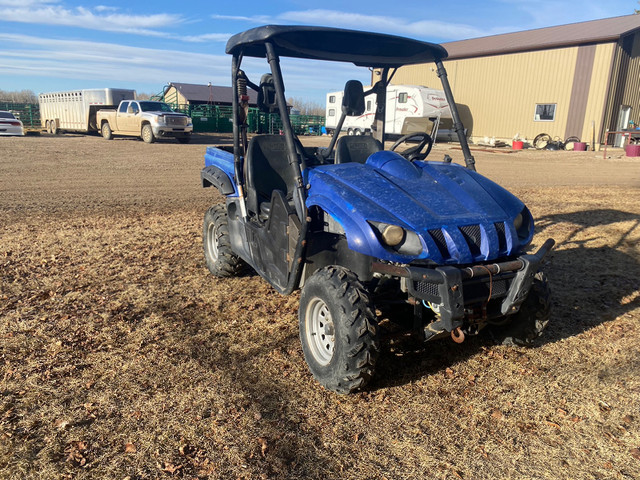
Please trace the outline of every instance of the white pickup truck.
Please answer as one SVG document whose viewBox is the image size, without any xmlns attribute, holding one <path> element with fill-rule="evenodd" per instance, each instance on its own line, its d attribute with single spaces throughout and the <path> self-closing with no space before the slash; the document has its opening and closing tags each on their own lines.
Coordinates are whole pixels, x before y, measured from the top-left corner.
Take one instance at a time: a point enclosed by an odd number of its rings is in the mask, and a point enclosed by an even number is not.
<svg viewBox="0 0 640 480">
<path fill-rule="evenodd" d="M 122 100 L 116 110 L 110 109 L 102 109 L 97 112 L 97 121 L 98 127 L 103 137 L 108 140 L 112 139 L 114 135 L 133 136 L 139 136 L 147 143 L 151 143 L 160 137 L 175 137 L 179 143 L 188 143 L 193 130 L 193 124 L 191 118 L 185 114 L 174 112 L 166 103 L 155 101 Z"/>
</svg>

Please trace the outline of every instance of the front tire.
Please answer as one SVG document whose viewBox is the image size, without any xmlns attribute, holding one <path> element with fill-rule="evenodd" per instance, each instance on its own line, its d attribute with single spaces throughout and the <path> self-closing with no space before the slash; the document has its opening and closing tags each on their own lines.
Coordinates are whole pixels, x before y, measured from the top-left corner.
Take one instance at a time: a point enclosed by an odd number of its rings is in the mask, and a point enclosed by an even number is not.
<svg viewBox="0 0 640 480">
<path fill-rule="evenodd" d="M 155 136 L 154 136 L 152 128 L 150 124 L 146 124 L 142 127 L 141 136 L 142 138 L 145 143 L 153 143 L 155 140 Z"/>
<path fill-rule="evenodd" d="M 550 290 L 546 276 L 543 272 L 538 272 L 535 276 L 530 290 L 518 313 L 511 316 L 508 325 L 501 327 L 492 327 L 492 331 L 499 341 L 504 345 L 519 346 L 529 346 L 533 345 L 536 339 L 541 336 L 549 322 L 550 316 Z"/>
<path fill-rule="evenodd" d="M 203 244 L 206 264 L 210 272 L 217 277 L 230 277 L 238 275 L 246 267 L 246 263 L 232 251 L 229 231 L 228 226 L 228 218 L 226 208 L 222 203 L 209 208 L 204 217 L 203 232 Z"/>
<path fill-rule="evenodd" d="M 363 285 L 351 271 L 339 266 L 328 266 L 314 273 L 306 282 L 302 290 L 299 311 L 300 338 L 305 359 L 313 375 L 326 389 L 343 394 L 351 393 L 365 386 L 372 378 L 379 352 L 378 330 L 375 316 L 371 309 L 368 295 Z"/>
<path fill-rule="evenodd" d="M 113 138 L 112 131 L 108 122 L 106 122 L 102 125 L 101 129 L 101 133 L 103 138 L 107 140 L 111 140 Z"/>
</svg>

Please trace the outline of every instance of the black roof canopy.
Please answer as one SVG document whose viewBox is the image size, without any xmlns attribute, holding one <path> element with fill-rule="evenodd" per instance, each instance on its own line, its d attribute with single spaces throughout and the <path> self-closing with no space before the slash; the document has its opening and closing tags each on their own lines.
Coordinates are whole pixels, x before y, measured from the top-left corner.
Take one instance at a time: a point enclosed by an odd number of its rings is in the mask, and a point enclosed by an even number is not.
<svg viewBox="0 0 640 480">
<path fill-rule="evenodd" d="M 251 29 L 235 35 L 229 39 L 226 48 L 226 53 L 235 55 L 240 54 L 251 57 L 266 57 L 265 43 L 271 42 L 280 56 L 344 62 L 350 62 L 356 65 L 378 68 L 387 67 L 392 68 L 404 65 L 431 62 L 447 57 L 447 52 L 441 45 L 391 35 L 326 27 L 308 26 L 289 26 L 269 25 Z"/>
</svg>

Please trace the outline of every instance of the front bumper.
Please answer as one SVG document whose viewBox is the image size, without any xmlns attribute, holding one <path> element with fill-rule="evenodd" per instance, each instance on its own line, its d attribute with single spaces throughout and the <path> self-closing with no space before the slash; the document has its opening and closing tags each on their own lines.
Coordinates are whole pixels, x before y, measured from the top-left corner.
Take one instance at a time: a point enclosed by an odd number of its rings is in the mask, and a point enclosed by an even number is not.
<svg viewBox="0 0 640 480">
<path fill-rule="evenodd" d="M 166 137 L 171 136 L 173 137 L 186 136 L 191 134 L 193 130 L 193 126 L 175 127 L 154 125 L 156 126 L 152 126 L 154 136 L 159 137 Z"/>
<path fill-rule="evenodd" d="M 517 313 L 528 294 L 535 275 L 543 259 L 555 244 L 554 239 L 548 239 L 535 254 L 526 254 L 508 262 L 483 265 L 476 265 L 464 268 L 445 266 L 430 268 L 415 266 L 399 266 L 376 262 L 372 266 L 373 272 L 400 277 L 406 282 L 407 289 L 411 297 L 437 308 L 438 318 L 438 328 L 449 332 L 463 325 L 465 310 L 476 305 L 480 305 L 492 299 L 501 301 L 495 316 L 504 316 Z"/>
</svg>

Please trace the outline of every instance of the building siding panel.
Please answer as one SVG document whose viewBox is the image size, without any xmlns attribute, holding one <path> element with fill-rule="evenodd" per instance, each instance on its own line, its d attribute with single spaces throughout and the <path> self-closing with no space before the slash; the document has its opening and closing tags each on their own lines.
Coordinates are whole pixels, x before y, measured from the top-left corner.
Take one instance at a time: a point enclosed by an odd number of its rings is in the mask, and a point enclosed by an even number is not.
<svg viewBox="0 0 640 480">
<path fill-rule="evenodd" d="M 474 140 L 490 137 L 509 139 L 518 134 L 531 140 L 539 133 L 547 133 L 554 137 L 563 138 L 566 130 L 576 62 L 578 54 L 578 46 L 560 49 L 445 61 L 454 95 L 458 104 L 462 104 L 462 118 Z M 430 64 L 402 67 L 394 78 L 394 83 L 438 86 L 439 81 Z M 534 121 L 535 104 L 556 104 L 555 121 Z M 473 121 L 465 117 L 464 111 L 469 111 Z"/>
<path fill-rule="evenodd" d="M 564 137 L 577 136 L 582 138 L 583 134 L 583 128 L 588 99 L 590 92 L 591 82 L 596 50 L 596 45 L 579 46 L 574 75 L 566 130 Z"/>
</svg>

